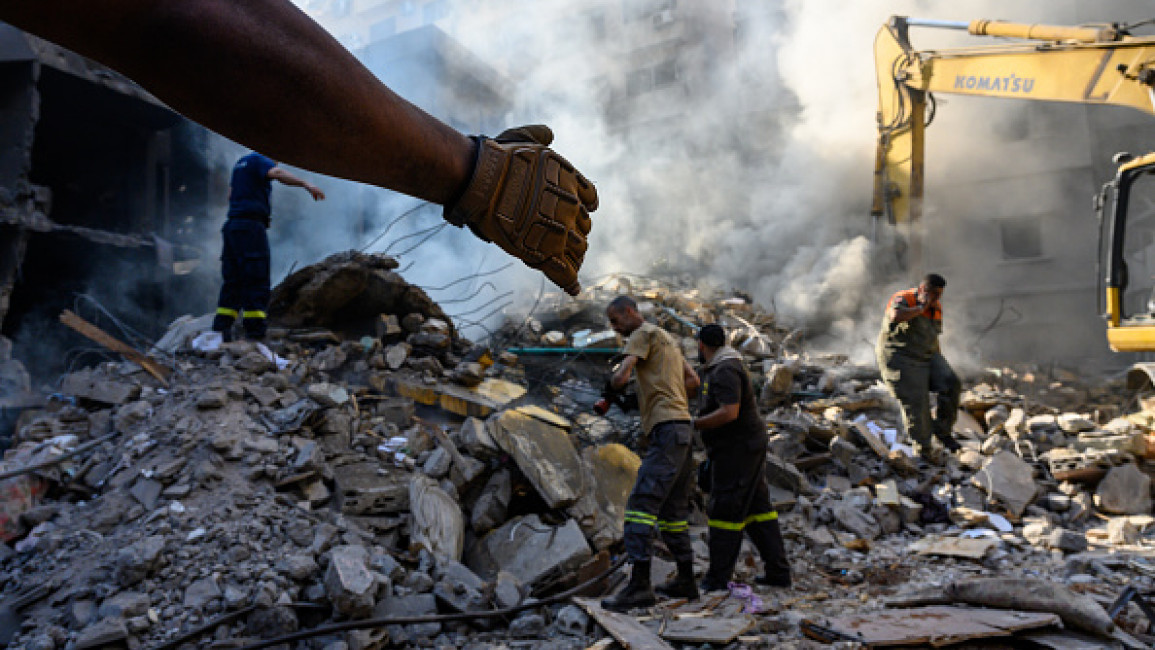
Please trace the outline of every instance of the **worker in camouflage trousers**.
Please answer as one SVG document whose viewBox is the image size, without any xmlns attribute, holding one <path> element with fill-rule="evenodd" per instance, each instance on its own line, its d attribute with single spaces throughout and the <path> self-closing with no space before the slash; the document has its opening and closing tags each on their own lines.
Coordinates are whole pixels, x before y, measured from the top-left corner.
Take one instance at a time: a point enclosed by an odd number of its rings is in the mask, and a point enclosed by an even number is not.
<svg viewBox="0 0 1155 650">
<path fill-rule="evenodd" d="M 932 449 L 932 434 L 950 452 L 961 448 L 951 435 L 960 401 L 961 382 L 941 353 L 939 339 L 942 329 L 942 313 L 941 298 L 947 281 L 939 274 L 926 275 L 918 287 L 897 292 L 889 300 L 876 347 L 877 361 L 882 378 L 901 406 L 904 426 L 913 443 L 915 453 L 933 464 L 943 464 L 942 454 Z M 937 395 L 935 418 L 931 417 L 930 392 Z"/>
</svg>

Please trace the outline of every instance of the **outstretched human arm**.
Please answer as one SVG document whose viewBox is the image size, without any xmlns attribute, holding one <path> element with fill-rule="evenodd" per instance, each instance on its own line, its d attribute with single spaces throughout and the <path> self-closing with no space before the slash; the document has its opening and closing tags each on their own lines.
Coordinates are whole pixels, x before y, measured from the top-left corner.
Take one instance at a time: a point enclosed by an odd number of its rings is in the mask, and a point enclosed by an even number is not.
<svg viewBox="0 0 1155 650">
<path fill-rule="evenodd" d="M 698 375 L 688 361 L 683 359 L 683 372 L 684 382 L 688 397 L 694 395 L 700 386 L 701 381 Z"/>
<path fill-rule="evenodd" d="M 122 71 L 178 111 L 209 128 L 280 161 L 330 175 L 377 185 L 441 204 L 454 200 L 467 184 L 474 162 L 474 145 L 467 137 L 422 111 L 384 86 L 327 32 L 287 0 L 0 0 L 0 19 Z"/>
<path fill-rule="evenodd" d="M 287 186 L 301 187 L 307 190 L 316 202 L 325 199 L 325 194 L 320 188 L 278 166 L 271 169 L 266 176 L 270 179 L 275 180 Z"/>
<path fill-rule="evenodd" d="M 628 383 L 634 368 L 638 362 L 638 357 L 633 355 L 626 355 L 617 369 L 610 378 L 610 386 L 615 390 L 622 390 Z"/>
</svg>

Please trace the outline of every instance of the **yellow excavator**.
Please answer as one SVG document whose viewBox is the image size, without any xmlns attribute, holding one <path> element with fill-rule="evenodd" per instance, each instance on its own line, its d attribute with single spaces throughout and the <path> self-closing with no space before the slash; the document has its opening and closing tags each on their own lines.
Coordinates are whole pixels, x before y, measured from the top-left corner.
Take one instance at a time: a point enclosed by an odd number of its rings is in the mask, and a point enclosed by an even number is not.
<svg viewBox="0 0 1155 650">
<path fill-rule="evenodd" d="M 1130 35 L 1126 27 L 1115 24 L 1072 27 L 978 20 L 967 23 L 892 16 L 875 37 L 875 54 L 879 95 L 878 138 L 872 210 L 873 217 L 910 230 L 914 258 L 921 256 L 916 228 L 923 211 L 924 130 L 933 114 L 935 93 L 1125 106 L 1155 115 L 1155 37 Z M 1116 155 L 1117 176 L 1104 185 L 1095 202 L 1100 222 L 1100 295 L 1105 297 L 1108 345 L 1115 351 L 1155 351 L 1155 319 L 1146 313 L 1127 316 L 1122 299 L 1128 284 L 1124 245 L 1132 186 L 1142 175 L 1155 173 L 1155 152 L 1134 158 L 1124 154 Z M 974 47 L 918 51 L 909 44 L 910 27 L 964 30 L 972 35 L 1024 39 Z"/>
</svg>

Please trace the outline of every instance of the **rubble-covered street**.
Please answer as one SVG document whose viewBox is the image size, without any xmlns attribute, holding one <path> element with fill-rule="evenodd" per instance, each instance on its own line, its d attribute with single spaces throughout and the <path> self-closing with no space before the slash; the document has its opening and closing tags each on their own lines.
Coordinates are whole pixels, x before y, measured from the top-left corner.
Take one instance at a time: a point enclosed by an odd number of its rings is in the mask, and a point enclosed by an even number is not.
<svg viewBox="0 0 1155 650">
<path fill-rule="evenodd" d="M 119 648 L 569 648 L 942 646 L 1011 636 L 1017 648 L 1147 647 L 1153 639 L 1145 596 L 1155 589 L 1150 462 L 1155 456 L 1155 401 L 1119 382 L 1093 382 L 1056 369 L 990 368 L 968 382 L 954 436 L 963 446 L 941 467 L 912 459 L 896 408 L 873 367 L 852 366 L 843 356 L 809 354 L 805 341 L 740 295 L 710 295 L 668 283 L 615 275 L 577 297 L 539 301 L 533 312 L 506 323 L 485 347 L 463 339 L 432 300 L 402 279 L 392 258 L 341 254 L 291 275 L 274 293 L 271 345 L 219 342 L 198 319 L 180 319 L 151 352 L 164 382 L 133 361 L 109 362 L 66 375 L 45 408 L 23 410 L 0 468 L 3 485 L 0 507 L 0 639 L 14 649 Z M 746 547 L 731 589 L 623 615 L 606 612 L 596 603 L 624 580 L 620 549 L 625 501 L 639 464 L 637 415 L 614 408 L 603 418 L 591 410 L 619 338 L 605 327 L 604 306 L 620 292 L 634 296 L 645 316 L 680 338 L 691 360 L 695 326 L 723 323 L 755 378 L 770 440 L 767 470 L 795 577 L 789 590 L 755 586 L 756 557 Z M 691 521 L 699 573 L 707 563 L 701 493 Z M 4 381 L 28 382 L 6 358 Z M 658 557 L 656 581 L 675 570 Z"/>
</svg>

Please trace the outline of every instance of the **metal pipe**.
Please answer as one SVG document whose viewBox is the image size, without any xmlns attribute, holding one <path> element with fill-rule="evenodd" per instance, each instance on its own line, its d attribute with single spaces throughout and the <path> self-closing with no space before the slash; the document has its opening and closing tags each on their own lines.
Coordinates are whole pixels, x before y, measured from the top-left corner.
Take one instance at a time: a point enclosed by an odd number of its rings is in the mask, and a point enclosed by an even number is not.
<svg viewBox="0 0 1155 650">
<path fill-rule="evenodd" d="M 555 356 L 569 354 L 613 355 L 620 353 L 620 348 L 586 348 L 564 347 L 549 348 L 543 347 L 530 347 L 526 348 L 509 348 L 507 351 L 516 355 L 523 356 Z"/>
<path fill-rule="evenodd" d="M 938 28 L 943 29 L 968 30 L 971 24 L 965 21 L 952 21 L 932 19 L 923 19 L 906 17 L 905 21 L 909 26 L 918 27 Z"/>
</svg>

